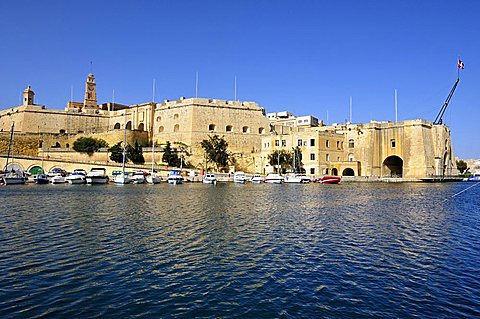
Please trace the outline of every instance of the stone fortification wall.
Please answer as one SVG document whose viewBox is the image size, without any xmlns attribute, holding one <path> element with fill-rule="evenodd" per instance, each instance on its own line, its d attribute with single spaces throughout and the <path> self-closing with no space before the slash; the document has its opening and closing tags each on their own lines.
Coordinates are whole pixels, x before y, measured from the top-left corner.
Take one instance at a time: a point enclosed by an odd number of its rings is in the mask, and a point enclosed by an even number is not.
<svg viewBox="0 0 480 319">
<path fill-rule="evenodd" d="M 17 154 L 22 155 L 33 156 L 37 156 L 37 152 L 39 145 L 39 140 L 37 136 L 28 135 L 20 134 L 15 134 L 14 138 L 13 149 L 13 155 Z M 0 132 L 0 154 L 7 154 L 9 141 L 10 139 L 10 134 L 7 132 Z"/>
</svg>

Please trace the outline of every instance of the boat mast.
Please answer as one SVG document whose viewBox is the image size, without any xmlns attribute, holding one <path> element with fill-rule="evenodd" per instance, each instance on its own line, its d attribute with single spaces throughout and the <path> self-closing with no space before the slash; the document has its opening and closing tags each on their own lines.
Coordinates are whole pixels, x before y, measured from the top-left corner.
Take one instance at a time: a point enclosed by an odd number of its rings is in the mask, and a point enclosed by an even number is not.
<svg viewBox="0 0 480 319">
<path fill-rule="evenodd" d="M 125 176 L 125 171 L 126 153 L 126 111 L 124 114 L 124 131 L 123 148 L 123 153 L 122 168 L 122 172 L 124 178 Z"/>
<path fill-rule="evenodd" d="M 152 155 L 151 172 L 152 176 L 154 172 L 154 162 L 155 162 L 154 158 L 155 138 L 155 132 L 154 123 L 152 123 Z M 152 106 L 153 110 L 152 109 L 153 117 L 153 122 L 155 119 L 155 79 L 153 79 L 153 85 L 152 102 L 153 102 Z"/>
<path fill-rule="evenodd" d="M 14 126 L 14 122 L 12 122 L 10 137 L 9 143 L 8 145 L 7 158 L 5 166 L 4 171 L 6 171 L 8 166 L 10 155 L 11 151 L 13 154 L 13 144 Z"/>
</svg>

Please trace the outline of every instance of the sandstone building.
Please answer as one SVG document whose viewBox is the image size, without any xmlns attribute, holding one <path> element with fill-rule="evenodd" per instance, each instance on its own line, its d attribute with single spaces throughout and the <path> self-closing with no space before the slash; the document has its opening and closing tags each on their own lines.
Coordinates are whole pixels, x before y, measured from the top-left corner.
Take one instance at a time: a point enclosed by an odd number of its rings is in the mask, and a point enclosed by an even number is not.
<svg viewBox="0 0 480 319">
<path fill-rule="evenodd" d="M 374 122 L 359 124 L 350 123 L 327 125 L 312 116 L 297 117 L 288 112 L 267 113 L 257 103 L 199 98 L 181 98 L 177 101 L 149 102 L 130 105 L 97 102 L 97 88 L 94 75 L 89 74 L 85 83 L 84 102 L 69 101 L 64 110 L 48 110 L 42 105 L 35 105 L 34 93 L 29 86 L 24 92 L 22 105 L 0 111 L 0 131 L 6 135 L 15 121 L 15 131 L 32 139 L 38 138 L 42 147 L 70 148 L 79 136 L 87 135 L 104 138 L 111 146 L 122 140 L 124 126 L 128 131 L 128 139 L 131 144 L 136 140 L 144 145 L 163 144 L 169 141 L 184 155 L 186 160 L 199 169 L 205 167 L 204 152 L 200 145 L 201 141 L 214 134 L 224 136 L 229 145 L 229 149 L 236 161 L 236 168 L 250 172 L 270 173 L 276 169 L 268 161 L 268 155 L 275 150 L 291 150 L 298 145 L 302 152 L 302 164 L 309 176 L 332 175 L 379 177 L 400 177 L 412 179 L 434 176 L 456 175 L 456 170 L 449 128 L 444 125 L 436 125 L 424 120 L 411 120 L 400 122 Z"/>
</svg>

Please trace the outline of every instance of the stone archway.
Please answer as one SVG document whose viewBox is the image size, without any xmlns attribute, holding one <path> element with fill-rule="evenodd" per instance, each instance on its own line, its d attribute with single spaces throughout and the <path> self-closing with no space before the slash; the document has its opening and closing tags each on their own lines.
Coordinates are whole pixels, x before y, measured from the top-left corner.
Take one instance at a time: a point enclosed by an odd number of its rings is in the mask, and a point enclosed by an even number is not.
<svg viewBox="0 0 480 319">
<path fill-rule="evenodd" d="M 355 173 L 353 169 L 351 168 L 345 168 L 342 173 L 342 176 L 355 176 Z"/>
<path fill-rule="evenodd" d="M 129 120 L 126 124 L 126 128 L 127 130 L 131 130 L 132 128 L 132 122 L 130 121 Z"/>
<path fill-rule="evenodd" d="M 140 123 L 138 127 L 138 130 L 143 131 L 144 131 L 144 123 Z"/>
<path fill-rule="evenodd" d="M 331 174 L 334 176 L 338 176 L 338 172 L 337 168 L 332 168 Z"/>
<path fill-rule="evenodd" d="M 383 176 L 385 177 L 402 178 L 403 176 L 403 161 L 400 157 L 393 155 L 386 158 L 383 163 Z"/>
<path fill-rule="evenodd" d="M 116 123 L 114 126 L 114 129 L 120 129 L 121 127 L 120 123 Z"/>
<path fill-rule="evenodd" d="M 30 173 L 32 175 L 39 175 L 44 173 L 44 171 L 41 166 L 38 165 L 34 165 L 28 169 L 28 173 Z"/>
</svg>

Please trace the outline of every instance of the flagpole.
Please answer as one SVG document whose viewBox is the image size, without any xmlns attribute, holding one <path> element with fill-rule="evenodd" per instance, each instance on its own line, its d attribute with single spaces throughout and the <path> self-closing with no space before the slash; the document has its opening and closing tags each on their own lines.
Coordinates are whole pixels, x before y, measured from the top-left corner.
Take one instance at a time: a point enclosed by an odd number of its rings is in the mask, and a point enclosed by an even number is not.
<svg viewBox="0 0 480 319">
<path fill-rule="evenodd" d="M 397 89 L 395 89 L 395 122 L 398 122 L 398 102 L 397 93 Z"/>
</svg>

